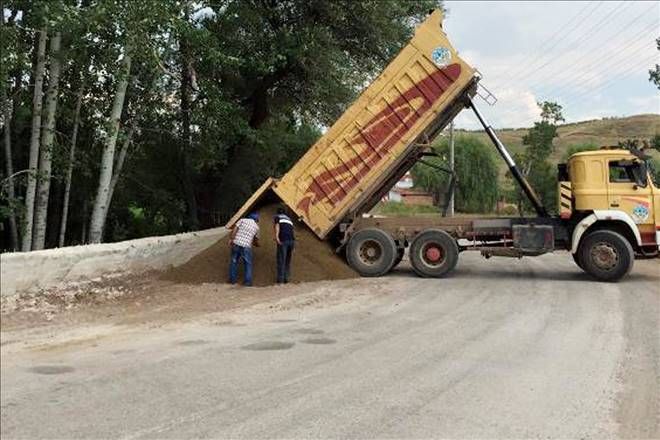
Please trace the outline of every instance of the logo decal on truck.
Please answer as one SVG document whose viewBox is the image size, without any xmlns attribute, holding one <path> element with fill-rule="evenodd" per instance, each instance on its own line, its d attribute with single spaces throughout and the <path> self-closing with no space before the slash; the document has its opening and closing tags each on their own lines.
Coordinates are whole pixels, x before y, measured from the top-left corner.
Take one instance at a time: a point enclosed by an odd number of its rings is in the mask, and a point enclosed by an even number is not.
<svg viewBox="0 0 660 440">
<path fill-rule="evenodd" d="M 442 68 L 447 66 L 451 60 L 451 53 L 449 49 L 444 47 L 436 47 L 432 52 L 431 56 L 433 60 L 436 65 Z"/>
<path fill-rule="evenodd" d="M 622 201 L 623 200 L 631 202 L 636 203 L 632 209 L 631 216 L 636 224 L 643 223 L 649 218 L 650 212 L 650 202 L 644 198 L 634 197 L 622 197 Z"/>
<path fill-rule="evenodd" d="M 633 220 L 637 223 L 642 223 L 646 221 L 648 219 L 649 215 L 649 211 L 648 207 L 643 205 L 644 204 L 638 204 L 633 208 L 632 213 Z"/>
<path fill-rule="evenodd" d="M 311 177 L 311 181 L 305 189 L 305 195 L 296 206 L 308 217 L 310 206 L 320 202 L 328 203 L 332 206 L 339 202 L 386 157 L 414 125 L 450 87 L 460 77 L 461 69 L 460 64 L 452 64 L 446 68 L 436 71 L 410 87 L 384 108 L 362 127 L 358 127 L 358 134 L 351 139 L 349 152 L 355 151 L 350 159 Z"/>
</svg>

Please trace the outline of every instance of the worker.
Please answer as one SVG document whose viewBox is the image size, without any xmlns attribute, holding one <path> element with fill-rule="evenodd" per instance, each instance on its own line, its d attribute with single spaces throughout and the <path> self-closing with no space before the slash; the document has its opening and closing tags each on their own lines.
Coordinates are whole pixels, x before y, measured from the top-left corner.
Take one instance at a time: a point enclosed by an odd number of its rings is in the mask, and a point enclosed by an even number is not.
<svg viewBox="0 0 660 440">
<path fill-rule="evenodd" d="M 252 245 L 259 247 L 259 227 L 258 223 L 259 219 L 259 215 L 256 211 L 251 213 L 246 217 L 238 220 L 232 229 L 230 241 L 231 253 L 229 273 L 230 283 L 236 285 L 238 274 L 238 268 L 239 260 L 242 260 L 244 265 L 244 286 L 252 286 Z"/>
<path fill-rule="evenodd" d="M 295 240 L 293 223 L 283 207 L 279 207 L 274 218 L 274 239 L 277 244 L 276 258 L 277 264 L 277 283 L 288 283 L 290 276 L 290 267 Z"/>
</svg>

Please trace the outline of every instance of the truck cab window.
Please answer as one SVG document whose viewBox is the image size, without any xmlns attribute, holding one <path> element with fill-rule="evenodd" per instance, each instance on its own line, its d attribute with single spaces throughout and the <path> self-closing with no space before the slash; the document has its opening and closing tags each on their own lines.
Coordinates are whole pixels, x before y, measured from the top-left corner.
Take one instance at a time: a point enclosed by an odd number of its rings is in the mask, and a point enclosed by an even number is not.
<svg viewBox="0 0 660 440">
<path fill-rule="evenodd" d="M 628 161 L 611 161 L 609 164 L 609 181 L 612 183 L 634 183 L 642 186 L 646 186 L 645 169 L 640 163 Z"/>
</svg>

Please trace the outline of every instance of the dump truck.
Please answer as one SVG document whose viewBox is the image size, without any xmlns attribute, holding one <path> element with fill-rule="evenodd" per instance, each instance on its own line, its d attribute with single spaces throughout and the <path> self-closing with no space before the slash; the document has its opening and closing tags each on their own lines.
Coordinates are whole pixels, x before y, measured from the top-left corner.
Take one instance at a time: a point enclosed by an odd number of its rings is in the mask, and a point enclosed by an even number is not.
<svg viewBox="0 0 660 440">
<path fill-rule="evenodd" d="M 226 225 L 230 228 L 236 220 L 265 202 L 277 199 L 284 204 L 322 240 L 332 241 L 351 267 L 363 276 L 382 276 L 398 265 L 408 247 L 410 263 L 417 274 L 424 277 L 442 277 L 454 270 L 461 252 L 477 251 L 487 258 L 498 256 L 512 257 L 535 256 L 559 250 L 569 251 L 580 268 L 597 280 L 617 281 L 629 272 L 636 257 L 657 257 L 660 243 L 660 191 L 651 180 L 643 152 L 612 148 L 574 154 L 566 163 L 558 165 L 558 215 L 551 216 L 473 100 L 479 92 L 480 74 L 463 60 L 451 44 L 442 28 L 443 14 L 437 9 L 418 26 L 412 39 L 358 98 L 282 178 L 268 178 Z M 431 142 L 465 108 L 471 109 L 536 212 L 534 217 L 446 217 L 432 216 L 386 217 L 366 215 L 414 164 L 433 153 Z"/>
</svg>

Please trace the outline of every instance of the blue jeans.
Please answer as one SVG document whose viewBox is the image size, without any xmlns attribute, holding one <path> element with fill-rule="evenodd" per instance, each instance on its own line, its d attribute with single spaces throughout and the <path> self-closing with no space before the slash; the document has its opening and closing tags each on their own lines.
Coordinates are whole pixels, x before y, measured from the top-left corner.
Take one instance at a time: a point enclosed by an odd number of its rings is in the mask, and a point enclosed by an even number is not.
<svg viewBox="0 0 660 440">
<path fill-rule="evenodd" d="M 277 283 L 286 283 L 289 281 L 290 271 L 290 265 L 292 256 L 292 252 L 294 247 L 294 241 L 287 241 L 277 245 Z"/>
<path fill-rule="evenodd" d="M 252 249 L 248 247 L 243 247 L 236 245 L 232 245 L 231 250 L 231 255 L 229 271 L 230 284 L 236 284 L 238 275 L 238 268 L 239 260 L 242 260 L 244 264 L 244 286 L 252 286 Z"/>
</svg>

